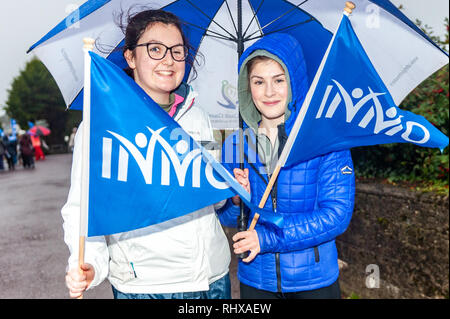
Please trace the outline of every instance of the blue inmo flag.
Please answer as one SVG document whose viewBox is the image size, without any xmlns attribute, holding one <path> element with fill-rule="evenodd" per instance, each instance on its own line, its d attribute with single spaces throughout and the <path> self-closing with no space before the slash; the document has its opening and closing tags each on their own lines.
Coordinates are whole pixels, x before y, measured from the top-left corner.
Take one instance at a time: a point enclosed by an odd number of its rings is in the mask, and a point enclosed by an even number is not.
<svg viewBox="0 0 450 319">
<path fill-rule="evenodd" d="M 89 172 L 88 236 L 104 235 L 132 230 L 159 223 L 184 215 L 237 194 L 249 204 L 250 196 L 225 169 L 200 145 L 195 141 L 130 78 L 119 67 L 91 52 L 91 86 Z"/>
<path fill-rule="evenodd" d="M 332 40 L 295 123 L 292 128 L 287 142 L 279 161 L 279 166 L 289 166 L 315 157 L 319 155 L 360 146 L 391 143 L 412 143 L 425 147 L 436 147 L 442 150 L 448 145 L 449 139 L 423 117 L 400 109 L 395 104 L 388 90 L 378 74 L 364 50 L 355 33 L 348 17 L 344 15 L 338 30 Z"/>
</svg>

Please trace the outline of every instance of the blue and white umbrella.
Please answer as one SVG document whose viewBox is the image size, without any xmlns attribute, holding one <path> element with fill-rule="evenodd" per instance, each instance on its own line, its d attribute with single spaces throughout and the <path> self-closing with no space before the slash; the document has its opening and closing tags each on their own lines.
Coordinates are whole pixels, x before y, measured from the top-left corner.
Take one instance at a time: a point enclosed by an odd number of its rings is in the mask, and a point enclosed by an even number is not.
<svg viewBox="0 0 450 319">
<path fill-rule="evenodd" d="M 82 38 L 89 37 L 96 39 L 95 52 L 124 68 L 126 64 L 120 50 L 113 50 L 123 45 L 123 33 L 114 21 L 114 16 L 132 6 L 147 6 L 153 9 L 161 8 L 174 13 L 182 19 L 190 44 L 204 55 L 204 64 L 199 68 L 198 77 L 190 83 L 199 94 L 197 101 L 210 115 L 213 126 L 218 129 L 236 129 L 238 124 L 236 83 L 238 58 L 243 49 L 264 35 L 276 32 L 284 32 L 295 36 L 302 45 L 307 63 L 309 79 L 311 81 L 340 20 L 346 2 L 333 0 L 206 0 L 151 0 L 88 0 L 29 49 L 37 54 L 54 77 L 68 106 L 74 109 L 82 109 L 83 63 Z M 407 94 L 431 74 L 448 63 L 448 56 L 388 0 L 354 0 L 356 7 L 352 15 L 352 21 L 355 31 L 368 55 L 398 105 Z M 193 76 L 188 68 L 185 80 Z"/>
</svg>

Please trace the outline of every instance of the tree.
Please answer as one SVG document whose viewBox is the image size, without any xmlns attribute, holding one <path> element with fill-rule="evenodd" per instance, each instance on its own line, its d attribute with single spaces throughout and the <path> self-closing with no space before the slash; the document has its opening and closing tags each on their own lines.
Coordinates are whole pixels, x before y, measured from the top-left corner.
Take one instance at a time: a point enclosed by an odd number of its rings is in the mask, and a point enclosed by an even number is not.
<svg viewBox="0 0 450 319">
<path fill-rule="evenodd" d="M 73 117 L 73 113 L 66 110 L 65 103 L 56 83 L 51 75 L 46 68 L 37 58 L 32 58 L 26 65 L 24 70 L 13 80 L 11 88 L 8 92 L 9 94 L 5 109 L 7 113 L 11 118 L 15 118 L 20 127 L 25 129 L 28 128 L 28 121 L 45 120 L 49 125 L 52 134 L 46 138 L 48 144 L 64 144 L 64 136 L 69 134 L 71 127 L 67 127 L 68 122 L 70 117 Z"/>
</svg>

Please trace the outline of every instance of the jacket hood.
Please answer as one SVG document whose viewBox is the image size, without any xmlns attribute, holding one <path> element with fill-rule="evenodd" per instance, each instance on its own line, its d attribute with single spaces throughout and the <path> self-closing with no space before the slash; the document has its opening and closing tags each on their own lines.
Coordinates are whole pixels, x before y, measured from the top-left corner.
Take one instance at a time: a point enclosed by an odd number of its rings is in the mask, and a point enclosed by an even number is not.
<svg viewBox="0 0 450 319">
<path fill-rule="evenodd" d="M 239 101 L 239 111 L 246 125 L 256 131 L 260 120 L 261 116 L 253 102 L 249 89 L 247 63 L 256 56 L 266 56 L 271 58 L 278 62 L 284 68 L 289 85 L 289 95 L 287 108 L 285 116 L 285 130 L 288 135 L 308 90 L 308 80 L 306 66 L 302 48 L 298 41 L 293 37 L 287 34 L 278 33 L 265 36 L 256 42 L 244 52 L 239 61 L 238 95 Z"/>
</svg>

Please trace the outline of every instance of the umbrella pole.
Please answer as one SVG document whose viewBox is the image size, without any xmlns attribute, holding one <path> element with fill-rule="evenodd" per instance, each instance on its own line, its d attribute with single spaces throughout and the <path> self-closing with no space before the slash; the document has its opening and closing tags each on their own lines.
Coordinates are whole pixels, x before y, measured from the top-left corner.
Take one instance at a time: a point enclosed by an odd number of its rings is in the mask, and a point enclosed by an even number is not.
<svg viewBox="0 0 450 319">
<path fill-rule="evenodd" d="M 237 43 L 238 61 L 242 55 L 244 50 L 242 28 L 242 0 L 237 0 Z M 243 136 L 244 138 L 243 129 L 243 120 L 239 111 L 239 143 L 240 165 L 240 169 L 243 170 L 244 168 L 244 147 Z M 240 213 L 238 217 L 237 224 L 237 228 L 238 232 L 245 231 L 247 227 L 248 222 L 248 218 L 245 213 L 244 208 L 244 204 L 241 200 L 240 205 Z M 238 255 L 238 259 L 243 259 L 247 257 L 248 253 L 249 252 L 245 252 Z"/>
</svg>

